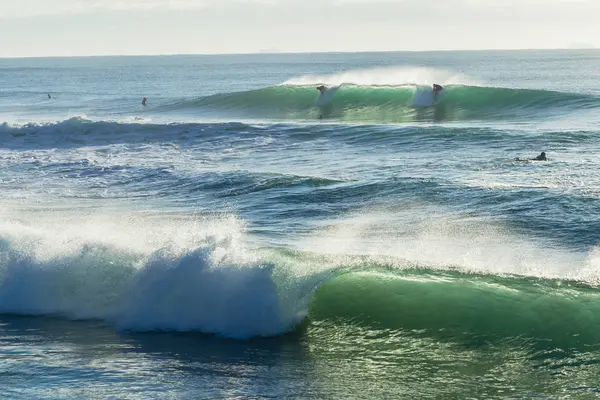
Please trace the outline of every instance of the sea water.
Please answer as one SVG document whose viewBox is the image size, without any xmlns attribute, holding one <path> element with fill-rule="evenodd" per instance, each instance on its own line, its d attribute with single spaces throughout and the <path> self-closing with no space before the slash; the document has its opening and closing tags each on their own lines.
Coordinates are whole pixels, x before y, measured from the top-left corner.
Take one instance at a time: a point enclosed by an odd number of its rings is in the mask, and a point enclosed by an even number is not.
<svg viewBox="0 0 600 400">
<path fill-rule="evenodd" d="M 0 396 L 17 399 L 274 398 L 592 398 L 600 393 L 600 177 L 600 51 L 453 52 L 0 59 Z M 319 104 L 318 86 L 340 87 L 325 104 Z M 445 87 L 436 98 L 431 91 L 433 82 Z M 545 150 L 548 161 L 529 160 Z"/>
</svg>

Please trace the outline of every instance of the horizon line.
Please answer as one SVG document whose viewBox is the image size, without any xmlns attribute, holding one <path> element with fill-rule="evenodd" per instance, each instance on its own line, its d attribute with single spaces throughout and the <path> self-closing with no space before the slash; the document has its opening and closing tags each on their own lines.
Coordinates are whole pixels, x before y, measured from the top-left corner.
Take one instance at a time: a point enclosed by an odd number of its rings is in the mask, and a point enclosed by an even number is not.
<svg viewBox="0 0 600 400">
<path fill-rule="evenodd" d="M 448 49 L 426 50 L 357 50 L 353 51 L 347 50 L 317 51 L 289 51 L 273 49 L 269 49 L 264 51 L 219 53 L 167 53 L 145 54 L 100 54 L 78 55 L 53 55 L 31 56 L 4 56 L 0 55 L 0 59 L 26 59 L 59 58 L 73 58 L 118 57 L 154 57 L 187 56 L 233 56 L 256 55 L 291 55 L 314 54 L 348 54 L 371 53 L 423 53 L 446 52 L 503 52 L 512 51 L 516 52 L 525 51 L 565 51 L 600 50 L 600 48 L 594 47 L 559 47 L 557 48 L 510 48 L 488 49 Z"/>
</svg>

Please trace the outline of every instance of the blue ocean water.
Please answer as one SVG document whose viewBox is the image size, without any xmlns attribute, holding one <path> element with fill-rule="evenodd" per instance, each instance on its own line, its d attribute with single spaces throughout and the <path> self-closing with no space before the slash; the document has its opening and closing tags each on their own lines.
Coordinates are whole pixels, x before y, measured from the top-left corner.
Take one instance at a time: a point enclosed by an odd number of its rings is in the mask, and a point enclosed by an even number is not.
<svg viewBox="0 0 600 400">
<path fill-rule="evenodd" d="M 9 398 L 482 398 L 590 398 L 598 395 L 600 366 L 600 213 L 600 161 L 600 52 L 595 50 L 545 51 L 310 54 L 0 59 L 0 393 Z M 337 89 L 326 101 L 319 101 L 318 84 Z M 430 90 L 433 82 L 445 87 L 436 99 Z M 544 150 L 548 161 L 530 160 Z"/>
</svg>

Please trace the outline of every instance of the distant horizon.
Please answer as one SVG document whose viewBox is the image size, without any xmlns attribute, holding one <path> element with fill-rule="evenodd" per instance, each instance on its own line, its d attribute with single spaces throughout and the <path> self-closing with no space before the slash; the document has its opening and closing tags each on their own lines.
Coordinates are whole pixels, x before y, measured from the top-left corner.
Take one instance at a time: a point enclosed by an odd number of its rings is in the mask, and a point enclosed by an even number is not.
<svg viewBox="0 0 600 400">
<path fill-rule="evenodd" d="M 54 55 L 32 56 L 4 56 L 0 55 L 0 59 L 40 59 L 63 58 L 126 57 L 149 57 L 204 56 L 233 56 L 256 55 L 291 55 L 314 54 L 359 54 L 363 53 L 367 54 L 380 53 L 415 53 L 470 52 L 511 52 L 534 51 L 600 51 L 599 47 L 559 47 L 555 48 L 497 48 L 487 49 L 483 48 L 479 49 L 445 49 L 423 50 L 359 50 L 353 51 L 349 50 L 313 51 L 289 51 L 273 49 L 262 51 L 242 52 L 220 53 L 167 53 L 145 54 L 95 54 L 73 55 Z"/>
</svg>

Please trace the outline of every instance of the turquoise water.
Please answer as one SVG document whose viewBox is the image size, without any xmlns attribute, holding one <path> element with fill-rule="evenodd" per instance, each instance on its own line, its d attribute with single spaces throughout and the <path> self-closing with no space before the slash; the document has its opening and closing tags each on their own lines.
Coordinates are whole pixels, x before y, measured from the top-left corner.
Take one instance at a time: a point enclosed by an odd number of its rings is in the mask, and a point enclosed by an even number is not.
<svg viewBox="0 0 600 400">
<path fill-rule="evenodd" d="M 600 51 L 464 52 L 1 59 L 0 67 L 0 392 L 11 398 L 548 398 L 592 398 L 597 396 L 600 357 L 599 214 Z M 340 88 L 320 107 L 318 84 Z M 429 87 L 441 83 L 445 90 L 434 100 Z M 544 150 L 549 161 L 530 161 Z"/>
</svg>

